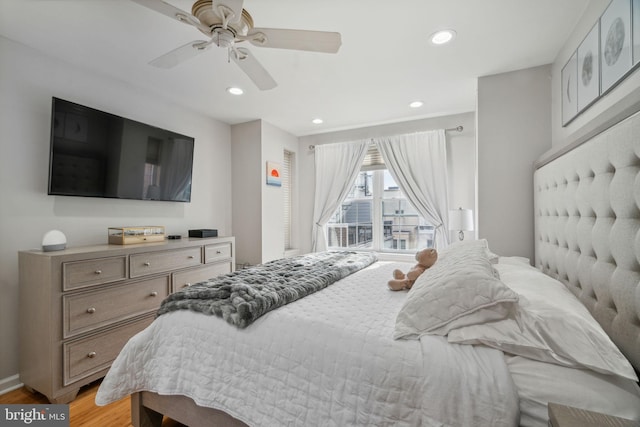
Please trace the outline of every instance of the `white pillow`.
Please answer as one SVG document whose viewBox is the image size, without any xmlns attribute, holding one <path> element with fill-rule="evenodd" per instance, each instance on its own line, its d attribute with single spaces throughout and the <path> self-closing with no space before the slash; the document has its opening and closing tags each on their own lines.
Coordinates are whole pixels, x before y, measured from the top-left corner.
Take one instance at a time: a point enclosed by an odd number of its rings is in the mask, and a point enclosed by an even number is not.
<svg viewBox="0 0 640 427">
<path fill-rule="evenodd" d="M 488 258 L 486 247 L 480 244 L 457 245 L 442 252 L 435 264 L 419 276 L 408 294 L 407 298 L 396 319 L 394 338 L 416 339 L 423 335 L 446 335 L 450 329 L 504 318 L 510 314 L 516 306 L 518 296 L 500 281 Z"/>
<path fill-rule="evenodd" d="M 479 239 L 477 240 L 469 240 L 457 241 L 452 243 L 446 248 L 446 252 L 462 250 L 469 247 L 480 247 L 484 249 L 486 255 L 491 263 L 494 264 L 499 261 L 499 256 L 491 251 L 489 248 L 488 241 L 485 239 Z"/>
<path fill-rule="evenodd" d="M 628 379 L 617 376 L 596 373 L 588 370 L 563 367 L 558 365 L 536 361 L 518 356 L 504 356 L 518 392 L 520 411 L 520 427 L 529 427 L 547 425 L 548 417 L 547 402 L 552 402 L 634 420 L 640 420 L 640 389 L 636 383 Z"/>
<path fill-rule="evenodd" d="M 576 368 L 586 368 L 600 373 L 617 375 L 637 381 L 636 375 L 631 365 L 584 306 L 563 284 L 534 268 L 525 265 L 499 263 L 495 267 L 500 273 L 501 280 L 520 296 L 517 320 L 507 318 L 494 322 L 481 325 L 471 325 L 450 331 L 448 341 L 452 343 L 469 344 L 483 344 L 511 354 L 518 355 L 535 360 Z"/>
</svg>

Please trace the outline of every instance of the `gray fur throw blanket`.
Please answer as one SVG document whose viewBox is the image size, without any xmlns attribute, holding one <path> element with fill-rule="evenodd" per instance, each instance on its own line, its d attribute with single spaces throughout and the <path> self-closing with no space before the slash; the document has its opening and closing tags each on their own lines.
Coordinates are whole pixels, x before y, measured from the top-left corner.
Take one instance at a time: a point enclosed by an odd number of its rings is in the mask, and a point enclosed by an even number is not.
<svg viewBox="0 0 640 427">
<path fill-rule="evenodd" d="M 378 258 L 374 253 L 341 251 L 328 251 L 288 258 L 279 259 L 257 266 L 222 275 L 181 290 L 168 296 L 162 303 L 157 316 L 176 310 L 186 309 L 210 315 L 215 315 L 240 328 L 245 328 L 262 315 L 270 311 L 322 289 L 343 278 L 375 262 Z"/>
</svg>

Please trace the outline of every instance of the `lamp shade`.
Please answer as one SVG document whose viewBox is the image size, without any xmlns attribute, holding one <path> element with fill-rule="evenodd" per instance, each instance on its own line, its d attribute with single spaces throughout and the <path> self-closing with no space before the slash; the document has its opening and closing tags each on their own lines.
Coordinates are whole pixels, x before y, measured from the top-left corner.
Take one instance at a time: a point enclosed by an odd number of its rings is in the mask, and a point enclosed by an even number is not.
<svg viewBox="0 0 640 427">
<path fill-rule="evenodd" d="M 52 230 L 45 233 L 42 242 L 42 250 L 45 252 L 60 250 L 66 249 L 66 244 L 67 242 L 66 237 L 61 231 L 57 230 Z"/>
<path fill-rule="evenodd" d="M 473 212 L 471 209 L 464 209 L 460 208 L 458 209 L 450 210 L 448 220 L 449 218 L 449 230 L 468 231 L 474 231 Z"/>
</svg>

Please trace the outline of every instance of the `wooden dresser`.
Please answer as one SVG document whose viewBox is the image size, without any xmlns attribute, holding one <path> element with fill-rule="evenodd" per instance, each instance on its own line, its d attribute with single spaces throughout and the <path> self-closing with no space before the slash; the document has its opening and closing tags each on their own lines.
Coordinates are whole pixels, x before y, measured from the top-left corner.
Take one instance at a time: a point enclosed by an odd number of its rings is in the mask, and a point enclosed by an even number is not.
<svg viewBox="0 0 640 427">
<path fill-rule="evenodd" d="M 20 297 L 19 323 L 20 345 L 20 379 L 27 387 L 43 394 L 53 403 L 68 403 L 76 397 L 80 387 L 104 376 L 113 361 L 129 338 L 150 324 L 163 298 L 184 286 L 235 270 L 235 241 L 233 237 L 193 238 L 132 245 L 101 245 L 71 248 L 56 252 L 19 251 Z"/>
</svg>

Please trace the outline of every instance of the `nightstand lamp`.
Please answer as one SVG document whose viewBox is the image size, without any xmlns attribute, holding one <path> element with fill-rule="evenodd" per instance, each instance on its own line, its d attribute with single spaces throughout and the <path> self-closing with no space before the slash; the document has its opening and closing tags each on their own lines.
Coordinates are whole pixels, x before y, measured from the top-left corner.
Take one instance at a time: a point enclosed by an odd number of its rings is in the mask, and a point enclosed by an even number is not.
<svg viewBox="0 0 640 427">
<path fill-rule="evenodd" d="M 449 230 L 459 230 L 458 236 L 460 241 L 464 240 L 464 231 L 474 231 L 473 212 L 471 209 L 465 209 L 461 208 L 457 209 L 449 210 Z"/>
</svg>

